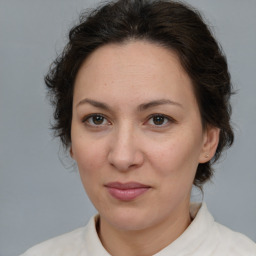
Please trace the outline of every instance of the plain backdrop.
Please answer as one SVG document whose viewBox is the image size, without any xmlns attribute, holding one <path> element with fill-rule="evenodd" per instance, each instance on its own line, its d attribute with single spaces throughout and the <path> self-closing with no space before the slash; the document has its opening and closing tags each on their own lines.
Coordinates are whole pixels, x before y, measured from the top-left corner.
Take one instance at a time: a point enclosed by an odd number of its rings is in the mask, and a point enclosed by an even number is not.
<svg viewBox="0 0 256 256">
<path fill-rule="evenodd" d="M 82 9 L 95 7 L 99 1 L 87 0 L 0 0 L 0 256 L 16 256 L 37 243 L 84 225 L 95 212 L 82 187 L 77 170 L 61 150 L 58 139 L 53 139 L 49 128 L 52 112 L 47 100 L 43 78 L 50 64 L 65 44 L 67 33 L 77 19 Z M 256 33 L 256 0 L 188 0 L 188 2 L 200 10 L 224 49 L 229 63 L 233 84 L 238 93 L 232 98 L 233 108 L 232 121 L 234 125 L 236 138 L 234 146 L 226 153 L 216 168 L 216 174 L 211 183 L 205 186 L 203 198 L 217 221 L 256 240 L 256 169 L 255 165 L 256 151 Z M 194 191 L 192 200 L 202 200 L 200 192 Z"/>
</svg>

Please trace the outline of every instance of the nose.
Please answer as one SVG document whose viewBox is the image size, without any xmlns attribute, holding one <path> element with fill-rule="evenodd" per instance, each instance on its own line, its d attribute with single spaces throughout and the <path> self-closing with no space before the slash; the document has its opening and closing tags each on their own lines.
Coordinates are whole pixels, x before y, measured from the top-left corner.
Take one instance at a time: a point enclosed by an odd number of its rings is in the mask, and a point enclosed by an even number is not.
<svg viewBox="0 0 256 256">
<path fill-rule="evenodd" d="M 125 172 L 135 168 L 137 168 L 142 165 L 144 160 L 144 156 L 139 144 L 139 142 L 138 133 L 136 137 L 136 135 L 133 129 L 126 126 L 126 127 L 121 128 L 113 134 L 113 135 L 110 148 L 108 155 L 108 159 L 109 163 L 113 166 L 119 171 Z"/>
</svg>

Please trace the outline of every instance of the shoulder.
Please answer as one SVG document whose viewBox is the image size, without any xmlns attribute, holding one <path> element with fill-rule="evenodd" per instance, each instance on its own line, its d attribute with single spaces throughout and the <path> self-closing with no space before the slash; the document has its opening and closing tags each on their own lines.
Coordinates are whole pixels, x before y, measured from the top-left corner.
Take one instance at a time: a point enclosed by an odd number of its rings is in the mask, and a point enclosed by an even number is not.
<svg viewBox="0 0 256 256">
<path fill-rule="evenodd" d="M 97 233 L 96 226 L 97 220 L 98 222 L 99 215 L 95 215 L 95 216 L 91 218 L 87 225 L 84 227 L 79 228 L 73 231 L 46 241 L 31 248 L 26 252 L 19 256 L 44 256 L 48 255 L 53 256 L 89 256 L 93 255 L 102 256 L 110 256 L 101 243 Z"/>
<path fill-rule="evenodd" d="M 90 220 L 86 226 L 76 229 L 71 232 L 58 236 L 36 245 L 28 250 L 20 256 L 44 256 L 48 255 L 55 256 L 70 256 L 74 255 L 77 256 L 100 255 L 104 255 L 103 250 L 100 246 L 100 243 L 95 226 L 98 219 L 98 215 L 94 215 Z"/>
<path fill-rule="evenodd" d="M 76 250 L 80 250 L 83 245 L 83 238 L 86 227 L 82 227 L 77 229 L 73 231 L 56 237 L 48 240 L 37 245 L 36 245 L 20 256 L 32 256 L 59 255 L 72 255 L 74 254 Z M 74 255 L 78 255 L 80 254 L 76 254 Z"/>
<path fill-rule="evenodd" d="M 46 241 L 33 247 L 20 256 L 44 256 L 48 255 L 53 256 L 89 256 L 93 255 L 102 256 L 110 256 L 102 245 L 97 233 L 96 226 L 99 217 L 100 216 L 96 215 L 91 218 L 87 225 L 84 227 L 79 228 L 73 231 Z"/>
<path fill-rule="evenodd" d="M 215 226 L 219 236 L 221 243 L 225 249 L 227 253 L 226 255 L 239 256 L 244 256 L 242 255 L 251 256 L 256 256 L 256 243 L 255 243 L 247 237 L 244 235 L 238 232 L 236 232 L 219 223 L 215 222 Z"/>
<path fill-rule="evenodd" d="M 191 204 L 191 215 L 194 219 L 188 229 L 187 236 L 193 237 L 191 245 L 192 243 L 193 250 L 198 253 L 194 255 L 205 255 L 217 256 L 221 255 L 230 256 L 256 256 L 256 244 L 246 236 L 240 233 L 236 232 L 225 226 L 215 221 L 213 217 L 208 210 L 206 204 L 202 203 L 203 204 Z"/>
</svg>

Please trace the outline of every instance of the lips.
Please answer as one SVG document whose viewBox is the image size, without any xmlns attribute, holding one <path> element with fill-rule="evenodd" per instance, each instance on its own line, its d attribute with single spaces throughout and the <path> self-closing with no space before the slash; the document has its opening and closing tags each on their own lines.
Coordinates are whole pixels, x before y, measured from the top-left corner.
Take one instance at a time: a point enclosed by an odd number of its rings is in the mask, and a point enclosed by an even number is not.
<svg viewBox="0 0 256 256">
<path fill-rule="evenodd" d="M 150 186 L 135 182 L 123 183 L 117 182 L 113 182 L 105 185 L 105 186 L 110 194 L 110 195 L 116 199 L 123 201 L 130 201 L 135 199 L 140 196 L 146 192 L 151 188 Z"/>
</svg>

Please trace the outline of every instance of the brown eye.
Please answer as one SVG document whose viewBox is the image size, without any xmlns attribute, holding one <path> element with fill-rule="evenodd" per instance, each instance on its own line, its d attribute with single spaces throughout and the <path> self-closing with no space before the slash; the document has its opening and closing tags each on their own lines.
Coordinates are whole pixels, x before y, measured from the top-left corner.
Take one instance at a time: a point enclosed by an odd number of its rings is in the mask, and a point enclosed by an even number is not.
<svg viewBox="0 0 256 256">
<path fill-rule="evenodd" d="M 100 125 L 103 123 L 105 118 L 101 116 L 93 116 L 92 119 L 93 124 Z"/>
<path fill-rule="evenodd" d="M 167 116 L 159 114 L 154 114 L 156 115 L 152 115 L 148 122 L 151 126 L 161 126 L 159 127 L 167 125 L 171 120 L 172 119 L 167 117 Z"/>
<path fill-rule="evenodd" d="M 103 116 L 98 114 L 93 114 L 95 115 L 91 115 L 88 117 L 84 119 L 86 120 L 82 121 L 90 125 L 91 126 L 98 126 L 107 125 L 108 123 L 107 119 Z"/>
<path fill-rule="evenodd" d="M 162 116 L 154 116 L 153 119 L 153 123 L 156 125 L 160 125 L 164 124 L 166 118 Z"/>
</svg>

